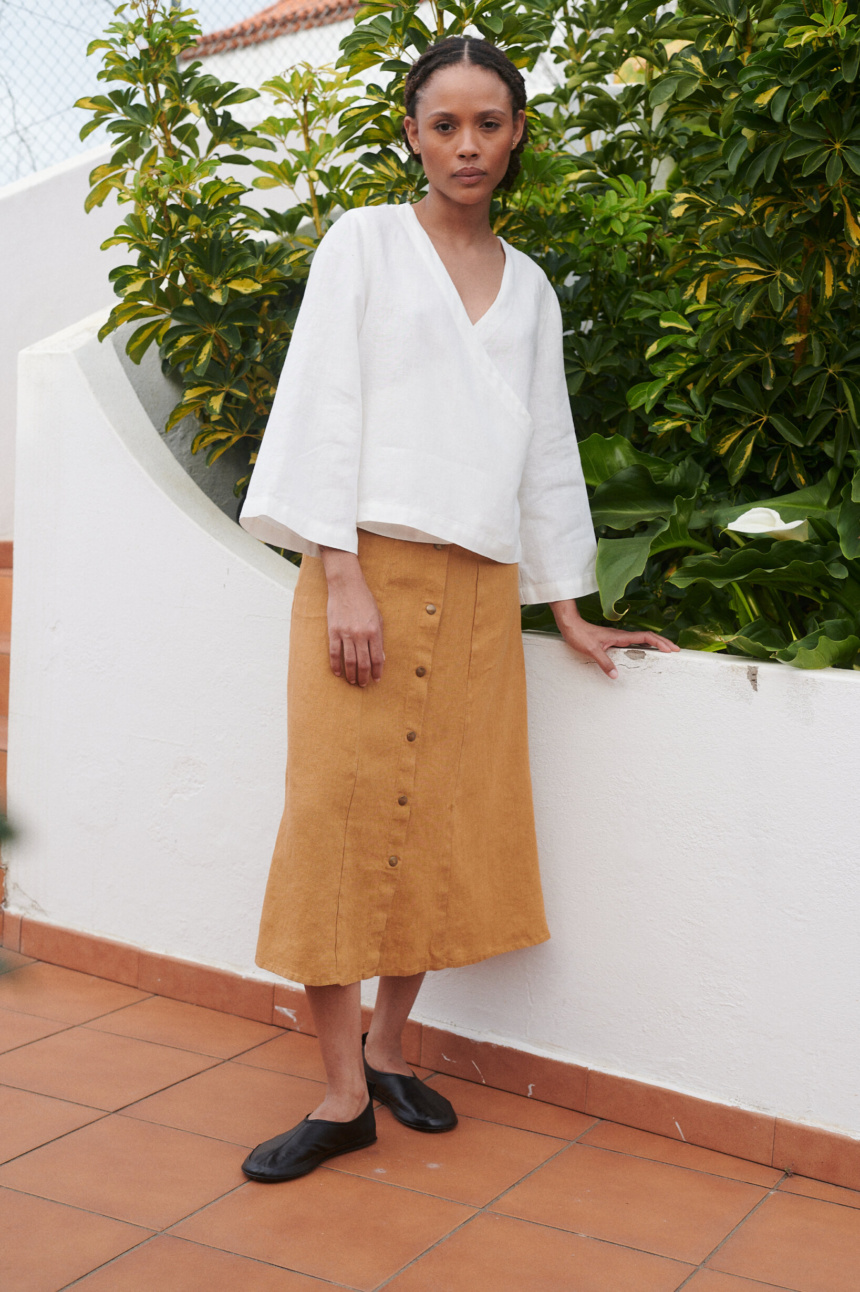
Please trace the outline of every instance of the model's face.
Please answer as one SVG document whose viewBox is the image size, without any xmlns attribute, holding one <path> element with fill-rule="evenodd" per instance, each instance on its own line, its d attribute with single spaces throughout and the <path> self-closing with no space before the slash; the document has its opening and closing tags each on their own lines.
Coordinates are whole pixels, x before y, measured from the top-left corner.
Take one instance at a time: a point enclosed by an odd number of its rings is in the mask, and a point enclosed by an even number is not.
<svg viewBox="0 0 860 1292">
<path fill-rule="evenodd" d="M 514 112 L 509 88 L 493 70 L 461 62 L 434 72 L 419 92 L 414 117 L 407 117 L 405 123 L 410 149 L 419 153 L 430 186 L 454 201 L 467 206 L 487 201 L 506 173 L 511 152 L 522 136 L 525 120 L 523 111 Z"/>
</svg>

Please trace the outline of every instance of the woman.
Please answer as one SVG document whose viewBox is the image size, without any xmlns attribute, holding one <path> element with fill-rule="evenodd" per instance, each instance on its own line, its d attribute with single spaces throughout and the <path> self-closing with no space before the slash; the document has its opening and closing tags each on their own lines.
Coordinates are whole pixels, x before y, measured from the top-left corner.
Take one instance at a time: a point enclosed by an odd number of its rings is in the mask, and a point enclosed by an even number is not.
<svg viewBox="0 0 860 1292">
<path fill-rule="evenodd" d="M 598 627 L 581 620 L 575 598 L 593 591 L 595 543 L 565 385 L 560 311 L 553 289 L 538 265 L 491 233 L 491 194 L 514 180 L 526 134 L 524 82 L 502 51 L 484 41 L 452 37 L 425 51 L 406 78 L 404 135 L 427 175 L 428 192 L 418 203 L 349 210 L 329 231 L 316 252 L 301 311 L 241 518 L 242 526 L 266 542 L 304 552 L 292 613 L 286 803 L 264 903 L 256 963 L 306 986 L 328 1080 L 325 1098 L 299 1125 L 254 1149 L 242 1167 L 251 1179 L 269 1181 L 297 1178 L 334 1155 L 365 1147 L 377 1138 L 371 1092 L 405 1125 L 427 1132 L 449 1131 L 458 1120 L 449 1102 L 415 1076 L 402 1057 L 401 1034 L 426 970 L 462 965 L 546 940 L 529 779 L 520 603 L 548 601 L 566 642 L 616 677 L 607 647 L 642 642 L 665 651 L 678 649 L 661 636 Z M 360 981 L 378 975 L 380 985 L 369 1033 L 361 1037 Z"/>
</svg>

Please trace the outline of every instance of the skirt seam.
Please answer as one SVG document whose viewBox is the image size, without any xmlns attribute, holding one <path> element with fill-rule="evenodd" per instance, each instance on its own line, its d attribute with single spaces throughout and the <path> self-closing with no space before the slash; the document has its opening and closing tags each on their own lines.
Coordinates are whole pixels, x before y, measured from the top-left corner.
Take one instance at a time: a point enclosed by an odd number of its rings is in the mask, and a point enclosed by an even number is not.
<svg viewBox="0 0 860 1292">
<path fill-rule="evenodd" d="M 343 841 L 340 875 L 339 879 L 335 920 L 334 955 L 335 968 L 337 973 L 338 955 L 338 946 L 340 935 L 340 908 L 343 885 L 343 879 L 349 833 L 350 816 L 358 782 L 358 749 L 360 749 L 360 740 L 364 706 L 360 704 L 356 736 L 356 754 L 353 771 L 353 782 L 346 814 Z"/>
</svg>

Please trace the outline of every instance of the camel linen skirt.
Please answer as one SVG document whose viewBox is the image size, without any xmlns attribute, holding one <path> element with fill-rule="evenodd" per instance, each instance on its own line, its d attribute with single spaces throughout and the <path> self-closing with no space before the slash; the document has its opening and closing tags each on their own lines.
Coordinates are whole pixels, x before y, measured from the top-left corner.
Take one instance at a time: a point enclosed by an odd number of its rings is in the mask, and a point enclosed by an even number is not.
<svg viewBox="0 0 860 1292">
<path fill-rule="evenodd" d="M 528 753 L 525 679 L 516 565 L 498 563 L 456 546 L 399 540 L 359 530 L 359 560 L 383 619 L 385 662 L 382 679 L 361 688 L 333 675 L 329 665 L 326 579 L 321 559 L 303 557 L 292 610 L 288 684 L 288 753 L 285 808 L 274 851 L 261 918 L 257 965 L 306 985 L 345 984 L 379 975 L 403 976 L 471 963 L 548 939 L 539 874 Z"/>
</svg>

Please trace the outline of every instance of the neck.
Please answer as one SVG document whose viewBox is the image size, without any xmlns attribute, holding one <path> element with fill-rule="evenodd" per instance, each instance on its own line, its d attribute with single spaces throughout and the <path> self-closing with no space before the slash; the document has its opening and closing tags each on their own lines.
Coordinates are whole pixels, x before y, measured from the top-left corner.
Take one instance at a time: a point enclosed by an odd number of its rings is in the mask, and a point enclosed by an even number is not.
<svg viewBox="0 0 860 1292">
<path fill-rule="evenodd" d="M 427 232 L 450 241 L 471 244 L 483 242 L 494 236 L 490 227 L 489 216 L 491 198 L 475 204 L 465 204 L 456 202 L 431 186 L 425 196 L 414 207 L 420 222 Z"/>
</svg>

